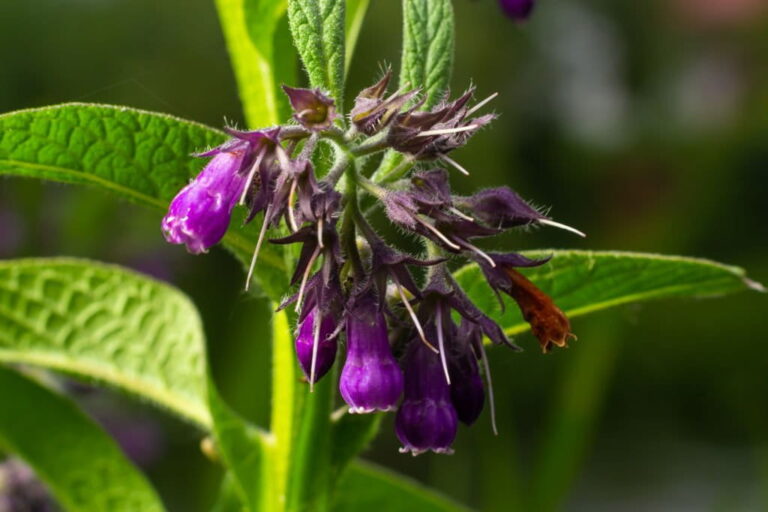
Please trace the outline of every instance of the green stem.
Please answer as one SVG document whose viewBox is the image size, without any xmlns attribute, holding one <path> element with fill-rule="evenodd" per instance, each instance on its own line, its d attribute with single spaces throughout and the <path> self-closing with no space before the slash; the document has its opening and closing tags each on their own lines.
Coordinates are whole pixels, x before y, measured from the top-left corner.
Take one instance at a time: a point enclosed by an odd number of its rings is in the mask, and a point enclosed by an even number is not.
<svg viewBox="0 0 768 512">
<path fill-rule="evenodd" d="M 354 52 L 369 4 L 370 0 L 347 0 L 345 18 L 345 30 L 346 34 L 345 51 L 345 71 L 348 73 Z"/>
</svg>

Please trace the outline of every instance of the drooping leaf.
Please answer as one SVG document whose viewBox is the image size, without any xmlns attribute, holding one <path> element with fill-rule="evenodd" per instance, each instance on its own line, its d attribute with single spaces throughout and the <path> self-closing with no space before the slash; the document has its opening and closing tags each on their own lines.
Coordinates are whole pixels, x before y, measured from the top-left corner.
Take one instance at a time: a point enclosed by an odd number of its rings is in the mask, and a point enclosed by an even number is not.
<svg viewBox="0 0 768 512">
<path fill-rule="evenodd" d="M 291 31 L 297 49 L 305 68 L 312 86 L 328 91 L 341 108 L 343 98 L 345 54 L 345 0 L 288 0 L 288 14 Z"/>
<path fill-rule="evenodd" d="M 254 129 L 279 124 L 289 117 L 289 107 L 285 96 L 280 89 L 281 84 L 294 84 L 296 80 L 295 63 L 295 53 L 287 29 L 287 24 L 283 23 L 288 0 L 216 0 L 219 15 L 236 78 L 248 125 Z"/>
<path fill-rule="evenodd" d="M 451 0 L 403 0 L 403 53 L 401 66 L 400 87 L 421 88 L 426 100 L 422 108 L 427 109 L 435 105 L 441 98 L 444 92 L 448 89 L 452 67 L 454 46 L 454 21 Z"/>
<path fill-rule="evenodd" d="M 624 252 L 598 252 L 567 250 L 543 250 L 523 252 L 529 258 L 552 256 L 552 260 L 543 266 L 520 270 L 525 275 L 553 299 L 558 306 L 571 318 L 611 307 L 653 299 L 677 297 L 682 298 L 714 296 L 751 289 L 762 289 L 760 285 L 747 279 L 742 269 L 702 259 Z M 496 299 L 476 265 L 467 265 L 454 273 L 458 282 L 480 309 L 499 322 L 508 334 L 512 335 L 528 330 L 529 326 L 522 318 L 516 305 L 505 295 L 506 311 L 502 311 Z"/>
<path fill-rule="evenodd" d="M 0 361 L 36 365 L 103 382 L 156 403 L 201 426 L 210 425 L 205 390 L 205 350 L 202 327 L 194 305 L 178 290 L 137 273 L 116 267 L 82 260 L 58 259 L 26 259 L 0 262 Z"/>
<path fill-rule="evenodd" d="M 466 512 L 470 510 L 444 497 L 414 481 L 368 462 L 356 461 L 351 466 L 340 482 L 335 505 L 332 510 L 336 512 L 349 512 L 365 510 L 374 510 L 378 512 Z"/>
<path fill-rule="evenodd" d="M 170 116 L 121 107 L 81 104 L 66 104 L 58 106 L 26 110 L 0 115 L 0 174 L 9 174 L 68 183 L 84 184 L 96 186 L 143 205 L 164 211 L 173 197 L 204 166 L 204 160 L 191 157 L 194 153 L 222 142 L 226 138 L 223 133 L 200 124 L 183 120 Z M 287 284 L 286 265 L 279 247 L 266 243 L 260 254 L 255 280 L 276 300 L 283 294 Z M 258 234 L 258 226 L 239 227 L 241 223 L 236 218 L 223 243 L 242 261 L 247 264 Z M 161 238 L 159 218 L 157 236 Z"/>
<path fill-rule="evenodd" d="M 0 365 L 0 448 L 25 460 L 46 484 L 59 503 L 67 510 L 78 512 L 163 511 L 163 506 L 152 488 L 144 477 L 127 459 L 113 440 L 69 400 L 8 368 Z"/>
</svg>

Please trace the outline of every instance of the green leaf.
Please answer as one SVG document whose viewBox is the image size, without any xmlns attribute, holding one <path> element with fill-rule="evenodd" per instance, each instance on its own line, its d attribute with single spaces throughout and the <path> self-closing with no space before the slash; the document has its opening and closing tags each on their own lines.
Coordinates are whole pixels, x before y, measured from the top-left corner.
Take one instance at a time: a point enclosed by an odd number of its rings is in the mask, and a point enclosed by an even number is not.
<svg viewBox="0 0 768 512">
<path fill-rule="evenodd" d="M 152 401 L 201 426 L 209 426 L 210 420 L 206 403 L 205 350 L 202 327 L 194 305 L 180 291 L 145 276 L 113 266 L 80 260 L 58 259 L 26 259 L 0 262 L 0 361 L 35 365 L 98 380 Z"/>
<path fill-rule="evenodd" d="M 93 185 L 113 192 L 127 199 L 162 211 L 166 210 L 170 201 L 183 186 L 200 171 L 206 161 L 191 157 L 191 154 L 221 143 L 226 137 L 223 133 L 200 124 L 169 116 L 121 107 L 81 104 L 66 104 L 58 106 L 26 110 L 0 115 L 0 173 L 70 183 Z M 259 256 L 256 279 L 263 289 L 277 301 L 287 287 L 286 265 L 279 247 L 266 243 Z M 239 219 L 235 219 L 223 243 L 246 265 L 258 236 L 257 222 L 242 228 Z"/>
<path fill-rule="evenodd" d="M 23 458 L 46 484 L 59 502 L 66 510 L 80 512 L 127 511 L 161 511 L 164 507 L 147 481 L 124 456 L 115 442 L 69 400 L 7 368 L 0 366 L 0 447 Z"/>
<path fill-rule="evenodd" d="M 369 6 L 370 0 L 346 0 L 345 28 L 346 37 L 345 44 L 345 71 L 348 73 L 365 16 Z"/>
<path fill-rule="evenodd" d="M 470 509 L 455 503 L 414 481 L 368 462 L 357 461 L 350 468 L 341 480 L 337 495 L 337 502 L 333 509 L 334 512 L 355 512 L 363 510 L 374 510 L 378 512 L 465 512 Z"/>
<path fill-rule="evenodd" d="M 213 421 L 213 430 L 217 449 L 230 471 L 227 477 L 232 483 L 243 504 L 245 504 L 250 512 L 278 510 L 273 503 L 279 498 L 272 493 L 272 470 L 268 453 L 269 447 L 268 435 L 251 425 L 231 409 L 219 395 L 211 379 L 208 388 L 208 397 L 210 410 Z"/>
<path fill-rule="evenodd" d="M 312 86 L 328 91 L 336 101 L 340 111 L 342 106 L 344 82 L 345 38 L 345 0 L 288 0 L 288 11 L 289 23 L 296 47 L 304 65 Z"/>
<path fill-rule="evenodd" d="M 454 20 L 451 0 L 403 0 L 403 50 L 400 79 L 400 87 L 421 88 L 425 96 L 426 100 L 422 108 L 427 109 L 435 105 L 449 87 L 454 51 Z"/>
<path fill-rule="evenodd" d="M 742 269 L 702 259 L 624 252 L 599 252 L 563 250 L 524 251 L 525 257 L 534 258 L 553 256 L 552 260 L 543 266 L 520 270 L 553 299 L 556 304 L 571 318 L 611 307 L 653 299 L 676 297 L 708 297 L 751 289 L 762 289 L 760 285 L 747 279 Z M 458 282 L 480 309 L 496 320 L 511 335 L 526 331 L 529 327 L 512 301 L 504 296 L 507 311 L 503 312 L 477 266 L 473 264 L 459 269 L 455 275 Z"/>
<path fill-rule="evenodd" d="M 290 116 L 290 111 L 286 97 L 280 89 L 281 84 L 292 84 L 296 82 L 295 53 L 287 29 L 287 24 L 283 22 L 288 0 L 216 0 L 219 15 L 236 78 L 248 125 L 255 128 L 279 124 Z"/>
</svg>

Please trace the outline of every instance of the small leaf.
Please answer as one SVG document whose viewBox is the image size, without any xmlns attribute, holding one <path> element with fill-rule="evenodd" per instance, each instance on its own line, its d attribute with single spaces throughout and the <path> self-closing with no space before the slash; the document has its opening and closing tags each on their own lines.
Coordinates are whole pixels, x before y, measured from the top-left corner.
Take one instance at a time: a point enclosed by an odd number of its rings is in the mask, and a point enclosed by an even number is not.
<svg viewBox="0 0 768 512">
<path fill-rule="evenodd" d="M 340 482 L 337 494 L 337 502 L 332 511 L 339 512 L 370 510 L 389 512 L 467 512 L 469 509 L 444 497 L 414 481 L 368 462 L 357 461 L 353 463 Z"/>
<path fill-rule="evenodd" d="M 221 143 L 226 137 L 223 133 L 200 124 L 164 115 L 121 107 L 80 104 L 67 104 L 58 106 L 26 110 L 0 115 L 0 174 L 9 174 L 68 183 L 95 185 L 130 200 L 165 212 L 172 197 L 204 166 L 204 160 L 191 157 L 193 153 Z M 256 277 L 262 288 L 277 301 L 287 287 L 286 266 L 280 248 L 266 243 L 260 254 Z M 242 228 L 239 219 L 235 219 L 223 242 L 244 264 L 248 263 L 258 234 L 257 222 Z M 158 221 L 157 237 L 162 237 Z"/>
<path fill-rule="evenodd" d="M 626 252 L 598 252 L 567 250 L 541 250 L 523 252 L 528 258 L 554 257 L 544 266 L 520 270 L 551 298 L 571 318 L 615 306 L 647 300 L 674 297 L 706 297 L 759 288 L 758 284 L 746 279 L 742 269 L 701 259 Z M 503 312 L 476 264 L 461 267 L 455 274 L 458 282 L 480 309 L 497 321 L 511 335 L 526 331 L 529 327 L 512 301 L 504 296 L 507 311 Z"/>
<path fill-rule="evenodd" d="M 421 88 L 425 96 L 426 100 L 422 108 L 427 109 L 437 104 L 449 87 L 453 61 L 454 43 L 454 21 L 451 0 L 403 0 L 403 52 L 400 79 L 400 87 Z"/>
<path fill-rule="evenodd" d="M 147 277 L 117 267 L 80 260 L 58 259 L 27 259 L 0 262 L 0 361 L 36 365 L 101 381 L 154 402 L 201 426 L 210 425 L 205 390 L 205 348 L 202 328 L 195 306 L 178 290 Z"/>
<path fill-rule="evenodd" d="M 342 105 L 344 82 L 345 38 L 345 0 L 288 0 L 289 23 L 295 44 L 307 72 L 311 85 L 329 92 L 336 101 L 340 111 Z"/>
<path fill-rule="evenodd" d="M 280 89 L 280 84 L 295 84 L 295 53 L 285 26 L 280 22 L 284 17 L 287 5 L 287 0 L 216 0 L 219 15 L 236 78 L 248 125 L 254 128 L 276 125 L 289 118 L 290 112 L 286 97 Z"/>
<path fill-rule="evenodd" d="M 67 510 L 82 512 L 125 511 L 163 511 L 163 505 L 147 481 L 126 458 L 113 440 L 69 400 L 7 368 L 0 366 L 0 448 L 19 456 L 32 466 L 39 478 L 45 482 L 60 504 Z"/>
</svg>

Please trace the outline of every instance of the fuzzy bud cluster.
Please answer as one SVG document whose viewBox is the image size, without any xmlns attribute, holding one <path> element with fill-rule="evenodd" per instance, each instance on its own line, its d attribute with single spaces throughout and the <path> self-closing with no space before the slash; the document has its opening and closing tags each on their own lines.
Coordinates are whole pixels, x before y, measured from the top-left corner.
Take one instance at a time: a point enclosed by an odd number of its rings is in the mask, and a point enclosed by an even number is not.
<svg viewBox="0 0 768 512">
<path fill-rule="evenodd" d="M 447 269 L 447 260 L 461 256 L 477 263 L 497 297 L 504 293 L 517 303 L 545 351 L 554 345 L 564 346 L 571 335 L 568 320 L 547 296 L 515 269 L 545 264 L 547 260 L 532 260 L 516 253 L 486 252 L 476 242 L 522 226 L 549 225 L 573 230 L 550 219 L 507 187 L 491 188 L 466 197 L 452 193 L 447 167 L 468 172 L 447 155 L 495 118 L 493 114 L 475 115 L 487 101 L 472 105 L 474 89 L 425 111 L 418 91 L 386 93 L 392 73 L 386 72 L 381 80 L 360 92 L 346 118 L 338 113 L 334 101 L 320 90 L 284 87 L 294 111 L 292 123 L 259 131 L 228 131 L 232 139 L 200 156 L 212 158 L 197 177 L 176 195 L 161 226 L 169 243 L 185 244 L 191 253 L 204 252 L 223 238 L 237 204 L 247 210 L 246 223 L 260 217 L 261 227 L 247 281 L 257 264 L 259 250 L 264 243 L 299 246 L 295 267 L 281 308 L 294 307 L 297 313 L 296 355 L 310 386 L 329 373 L 337 358 L 343 359 L 338 386 L 351 414 L 396 410 L 396 432 L 404 451 L 417 454 L 427 451 L 449 454 L 459 423 L 474 424 L 487 402 L 494 406 L 483 340 L 517 349 L 500 326 L 470 300 Z M 400 251 L 378 234 L 365 210 L 367 206 L 381 207 L 389 222 L 421 239 L 428 250 L 428 259 Z M 402 154 L 401 172 L 373 178 L 363 175 L 355 161 L 385 150 Z M 316 165 L 320 143 L 335 146 L 337 158 L 328 171 L 319 174 Z M 280 229 L 280 236 L 268 237 L 266 233 Z"/>
</svg>

